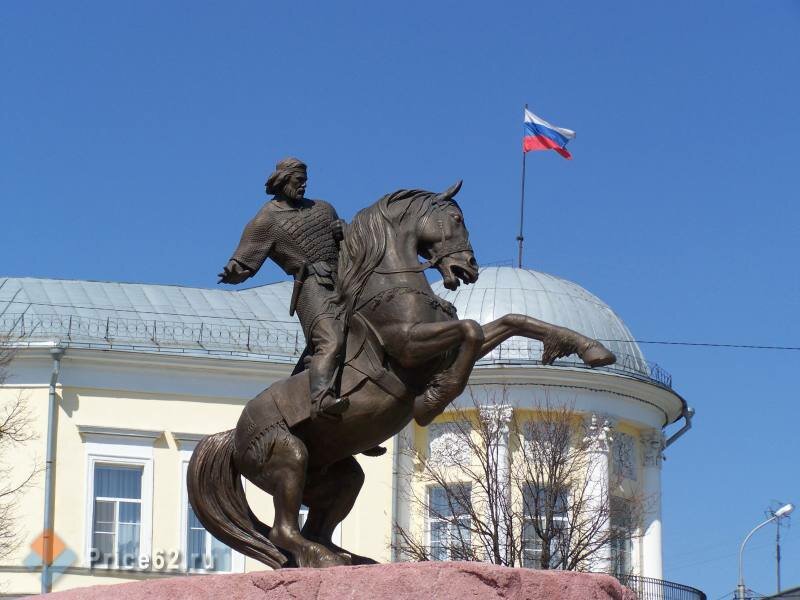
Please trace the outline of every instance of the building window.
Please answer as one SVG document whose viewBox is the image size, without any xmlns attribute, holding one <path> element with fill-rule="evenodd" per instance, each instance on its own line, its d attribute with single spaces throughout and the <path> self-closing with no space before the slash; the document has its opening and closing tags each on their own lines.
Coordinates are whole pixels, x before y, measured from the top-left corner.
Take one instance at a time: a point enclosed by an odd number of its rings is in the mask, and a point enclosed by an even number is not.
<svg viewBox="0 0 800 600">
<path fill-rule="evenodd" d="M 612 496 L 610 502 L 609 524 L 611 537 L 610 544 L 612 571 L 615 576 L 620 577 L 632 574 L 633 567 L 632 562 L 632 540 L 634 532 L 631 506 L 631 502 L 622 498 Z"/>
<path fill-rule="evenodd" d="M 430 556 L 432 560 L 446 561 L 451 560 L 469 560 L 472 556 L 470 521 L 471 499 L 470 501 L 471 488 L 470 484 L 456 484 L 445 487 L 437 486 L 429 488 L 428 515 L 428 521 Z"/>
<path fill-rule="evenodd" d="M 228 572 L 232 570 L 232 550 L 207 532 L 197 517 L 190 504 L 187 508 L 187 538 L 186 542 L 187 568 L 193 570 Z"/>
<path fill-rule="evenodd" d="M 107 465 L 97 464 L 94 469 L 94 517 L 93 521 L 91 562 L 93 566 L 100 565 L 116 568 L 131 568 L 136 567 L 140 553 L 141 520 L 142 512 L 142 466 Z"/>
<path fill-rule="evenodd" d="M 180 509 L 182 535 L 181 562 L 182 568 L 188 571 L 215 572 L 244 572 L 244 557 L 241 553 L 234 551 L 222 542 L 218 540 L 204 528 L 188 500 L 188 492 L 186 480 L 188 468 L 192 453 L 197 443 L 203 436 L 199 434 L 181 433 L 173 433 L 179 448 L 181 457 L 180 468 L 180 474 L 182 481 L 182 499 Z"/>
<path fill-rule="evenodd" d="M 152 549 L 153 463 L 153 443 L 164 432 L 147 430 L 117 428 L 102 426 L 78 425 L 78 431 L 83 440 L 86 453 L 86 481 L 84 543 L 83 565 L 88 567 L 115 569 L 138 569 L 150 561 Z"/>
<path fill-rule="evenodd" d="M 567 542 L 568 514 L 567 515 L 568 498 L 567 491 L 563 490 L 559 492 L 543 487 L 526 485 L 523 494 L 523 501 L 522 566 L 529 568 L 542 568 L 544 540 L 548 540 L 549 558 L 547 558 L 547 568 L 554 569 L 563 568 L 563 560 Z M 547 523 L 552 515 L 552 527 L 548 528 Z"/>
</svg>

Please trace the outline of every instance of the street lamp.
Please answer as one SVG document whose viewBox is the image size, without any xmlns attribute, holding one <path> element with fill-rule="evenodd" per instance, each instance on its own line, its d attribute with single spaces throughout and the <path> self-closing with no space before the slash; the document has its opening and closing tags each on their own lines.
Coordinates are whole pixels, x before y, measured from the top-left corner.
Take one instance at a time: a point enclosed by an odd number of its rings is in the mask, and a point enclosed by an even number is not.
<svg viewBox="0 0 800 600">
<path fill-rule="evenodd" d="M 746 590 L 743 575 L 743 553 L 745 545 L 752 535 L 759 529 L 776 519 L 789 515 L 794 509 L 794 505 L 790 503 L 783 506 L 773 513 L 771 517 L 758 525 L 746 536 L 740 547 L 739 553 L 738 570 L 739 575 L 736 596 L 737 600 L 746 600 Z"/>
</svg>

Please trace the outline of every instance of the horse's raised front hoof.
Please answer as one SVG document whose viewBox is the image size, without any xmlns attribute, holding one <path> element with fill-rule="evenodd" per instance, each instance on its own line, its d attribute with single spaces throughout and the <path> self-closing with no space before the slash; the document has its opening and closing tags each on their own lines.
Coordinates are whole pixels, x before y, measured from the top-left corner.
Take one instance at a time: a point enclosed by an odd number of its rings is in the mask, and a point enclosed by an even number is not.
<svg viewBox="0 0 800 600">
<path fill-rule="evenodd" d="M 323 568 L 349 565 L 350 561 L 348 557 L 344 556 L 332 551 L 320 544 L 313 542 L 308 542 L 295 557 L 299 567 L 318 568 Z"/>
<path fill-rule="evenodd" d="M 605 366 L 613 364 L 616 362 L 616 356 L 602 344 L 594 340 L 580 355 L 584 363 L 593 368 Z"/>
</svg>

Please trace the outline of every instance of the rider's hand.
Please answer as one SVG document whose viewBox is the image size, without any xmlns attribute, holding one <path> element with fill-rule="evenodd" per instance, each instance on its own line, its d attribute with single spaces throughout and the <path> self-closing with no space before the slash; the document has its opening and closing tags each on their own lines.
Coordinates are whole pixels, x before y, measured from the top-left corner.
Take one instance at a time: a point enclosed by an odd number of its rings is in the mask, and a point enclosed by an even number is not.
<svg viewBox="0 0 800 600">
<path fill-rule="evenodd" d="M 244 281 L 253 275 L 252 271 L 232 258 L 225 267 L 222 272 L 217 275 L 220 277 L 219 283 L 237 284 Z"/>
<path fill-rule="evenodd" d="M 333 221 L 331 225 L 334 240 L 337 242 L 341 242 L 344 238 L 344 229 L 345 223 L 342 219 L 338 219 Z"/>
</svg>

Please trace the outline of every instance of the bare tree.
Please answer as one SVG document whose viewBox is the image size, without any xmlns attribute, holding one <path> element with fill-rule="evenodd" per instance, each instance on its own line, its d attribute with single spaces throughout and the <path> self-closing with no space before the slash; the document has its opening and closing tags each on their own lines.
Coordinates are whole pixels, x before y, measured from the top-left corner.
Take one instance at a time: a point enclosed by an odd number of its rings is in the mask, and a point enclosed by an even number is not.
<svg viewBox="0 0 800 600">
<path fill-rule="evenodd" d="M 409 455 L 411 468 L 397 474 L 405 485 L 400 486 L 412 511 L 427 521 L 427 530 L 395 524 L 395 551 L 405 560 L 479 560 L 507 566 L 527 566 L 536 568 L 590 571 L 609 561 L 609 547 L 622 532 L 613 524 L 615 510 L 625 510 L 628 522 L 635 522 L 642 500 L 629 494 L 622 502 L 614 502 L 609 492 L 609 476 L 599 472 L 608 468 L 608 453 L 604 463 L 597 443 L 611 443 L 608 429 L 601 423 L 584 423 L 572 406 L 552 403 L 546 398 L 539 402 L 530 418 L 522 420 L 507 402 L 507 393 L 504 389 L 487 403 L 471 392 L 472 404 L 447 413 L 451 420 L 433 425 L 434 442 L 430 453 L 421 453 L 411 447 L 403 451 Z"/>
<path fill-rule="evenodd" d="M 21 394 L 14 398 L 6 401 L 0 401 L 0 558 L 6 558 L 19 544 L 19 532 L 16 526 L 15 511 L 20 495 L 33 481 L 39 470 L 35 464 L 24 470 L 24 466 L 9 459 L 10 450 L 35 438 L 30 410 Z M 7 338 L 0 338 L 0 384 L 4 383 L 8 375 L 8 368 L 14 356 L 14 352 Z"/>
</svg>

